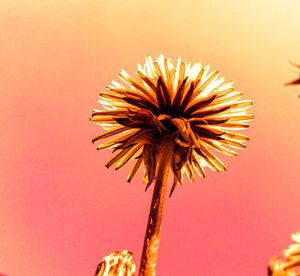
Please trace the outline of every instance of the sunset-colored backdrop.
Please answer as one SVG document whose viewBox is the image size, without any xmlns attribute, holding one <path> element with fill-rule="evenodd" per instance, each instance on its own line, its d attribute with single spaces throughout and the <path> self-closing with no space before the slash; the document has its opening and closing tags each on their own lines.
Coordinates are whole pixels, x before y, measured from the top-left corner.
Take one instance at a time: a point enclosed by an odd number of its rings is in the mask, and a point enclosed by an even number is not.
<svg viewBox="0 0 300 276">
<path fill-rule="evenodd" d="M 299 73 L 297 69 L 288 64 L 289 60 L 300 63 L 300 0 L 208 1 L 141 1 L 135 0 L 123 1 L 69 0 L 65 1 L 1 0 L 0 5 L 0 143 L 0 272 L 12 276 L 68 276 L 85 276 L 93 274 L 102 257 L 116 250 L 128 249 L 134 252 L 135 262 L 139 263 L 152 193 L 152 189 L 145 193 L 140 174 L 131 184 L 126 183 L 128 167 L 116 172 L 105 168 L 106 161 L 111 154 L 110 150 L 97 151 L 91 141 L 102 130 L 88 121 L 93 108 L 100 108 L 97 102 L 99 93 L 117 74 L 123 68 L 133 75 L 136 63 L 144 63 L 145 54 L 149 53 L 154 57 L 161 53 L 174 59 L 179 56 L 188 61 L 210 64 L 229 80 L 235 80 L 235 88 L 244 92 L 244 99 L 253 99 L 255 119 L 249 130 L 242 132 L 252 137 L 246 148 L 238 157 L 223 157 L 229 171 L 223 173 L 214 173 L 207 170 L 207 178 L 191 184 L 187 181 L 166 201 L 158 265 L 158 276 L 207 275 L 243 275 L 264 276 L 270 258 L 290 243 L 290 234 L 300 228 L 300 177 L 299 173 L 300 147 L 300 112 L 299 87 L 284 87 L 283 84 L 297 77 Z"/>
</svg>

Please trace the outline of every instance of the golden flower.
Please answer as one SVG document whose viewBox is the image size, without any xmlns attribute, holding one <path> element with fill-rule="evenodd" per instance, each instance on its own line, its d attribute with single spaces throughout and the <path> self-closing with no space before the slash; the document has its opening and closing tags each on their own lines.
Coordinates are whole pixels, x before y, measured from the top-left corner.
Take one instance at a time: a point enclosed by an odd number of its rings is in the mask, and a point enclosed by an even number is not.
<svg viewBox="0 0 300 276">
<path fill-rule="evenodd" d="M 299 276 L 300 274 L 300 229 L 299 231 L 291 235 L 291 238 L 294 243 L 287 248 L 288 249 L 283 250 L 283 256 L 287 259 L 285 260 L 281 260 L 275 257 L 274 257 L 270 260 L 269 269 L 269 275 L 272 276 Z"/>
<path fill-rule="evenodd" d="M 169 139 L 170 143 L 174 143 L 171 166 L 174 176 L 174 180 L 170 195 L 178 184 L 182 183 L 183 174 L 185 173 L 191 181 L 195 181 L 195 172 L 205 178 L 204 166 L 216 171 L 224 171 L 226 168 L 224 164 L 215 154 L 213 149 L 228 155 L 238 155 L 232 148 L 243 149 L 248 138 L 247 136 L 233 131 L 248 128 L 248 123 L 254 117 L 248 112 L 253 103 L 249 100 L 240 100 L 242 93 L 234 89 L 231 82 L 225 83 L 218 71 L 209 72 L 210 66 L 203 66 L 199 63 L 192 64 L 184 61 L 179 57 L 176 64 L 161 55 L 155 61 L 147 54 L 145 66 L 137 65 L 137 78 L 133 78 L 123 70 L 118 74 L 124 85 L 113 80 L 100 95 L 99 102 L 106 110 L 94 110 L 90 120 L 103 127 L 106 131 L 95 138 L 93 143 L 117 135 L 116 137 L 97 146 L 97 149 L 112 148 L 115 154 L 105 166 L 109 167 L 115 165 L 116 170 L 122 168 L 129 160 L 136 160 L 127 178 L 129 183 L 136 174 L 143 163 L 145 167 L 144 181 L 148 186 L 156 179 L 157 169 L 157 163 L 160 151 L 160 143 L 164 137 Z"/>
<path fill-rule="evenodd" d="M 136 270 L 136 266 L 134 262 L 132 252 L 125 250 L 121 250 L 123 251 L 119 251 L 113 252 L 107 256 L 104 257 L 101 262 L 98 266 L 96 271 L 95 276 L 133 276 Z"/>
</svg>

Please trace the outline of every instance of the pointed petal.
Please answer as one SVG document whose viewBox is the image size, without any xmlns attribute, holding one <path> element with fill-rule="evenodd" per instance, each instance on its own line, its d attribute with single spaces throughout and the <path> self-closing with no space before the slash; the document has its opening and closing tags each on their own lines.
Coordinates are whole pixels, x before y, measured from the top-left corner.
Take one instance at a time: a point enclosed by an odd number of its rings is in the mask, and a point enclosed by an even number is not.
<svg viewBox="0 0 300 276">
<path fill-rule="evenodd" d="M 111 129 L 103 133 L 92 140 L 93 144 L 94 143 L 102 139 L 107 138 L 114 135 L 119 133 L 124 132 L 124 131 L 130 129 L 127 127 L 120 127 L 112 129 Z"/>
<path fill-rule="evenodd" d="M 143 160 L 143 158 L 138 158 L 136 162 L 132 168 L 127 178 L 127 181 L 130 183 L 138 171 L 142 164 Z"/>
</svg>

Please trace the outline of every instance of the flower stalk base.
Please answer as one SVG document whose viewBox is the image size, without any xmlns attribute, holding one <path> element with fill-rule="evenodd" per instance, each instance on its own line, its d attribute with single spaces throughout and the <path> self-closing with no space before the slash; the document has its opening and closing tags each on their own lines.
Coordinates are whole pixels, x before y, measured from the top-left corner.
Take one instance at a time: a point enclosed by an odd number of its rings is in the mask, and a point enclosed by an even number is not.
<svg viewBox="0 0 300 276">
<path fill-rule="evenodd" d="M 174 148 L 174 142 L 172 142 L 172 137 L 167 136 L 162 139 L 160 146 L 160 150 L 158 163 L 157 170 L 157 177 L 155 182 L 149 217 L 147 227 L 144 243 L 139 273 L 139 276 L 154 276 L 156 273 L 156 269 L 161 228 L 162 224 L 162 218 L 163 212 L 164 202 L 166 195 L 166 191 L 168 179 L 168 175 L 171 164 L 172 156 Z"/>
</svg>

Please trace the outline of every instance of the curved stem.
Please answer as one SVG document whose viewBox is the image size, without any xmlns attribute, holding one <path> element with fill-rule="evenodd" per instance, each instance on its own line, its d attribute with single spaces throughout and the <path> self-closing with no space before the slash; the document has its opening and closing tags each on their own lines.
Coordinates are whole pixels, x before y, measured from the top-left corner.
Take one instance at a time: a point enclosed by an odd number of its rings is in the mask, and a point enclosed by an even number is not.
<svg viewBox="0 0 300 276">
<path fill-rule="evenodd" d="M 160 238 L 160 234 L 162 222 L 162 217 L 167 184 L 168 180 L 168 175 L 171 164 L 172 156 L 174 147 L 174 143 L 170 136 L 164 136 L 160 144 L 160 150 L 157 167 L 157 172 L 151 205 L 145 237 L 142 256 L 140 266 L 139 276 L 154 276 L 156 272 L 156 268 Z M 152 164 L 155 166 L 157 164 Z"/>
</svg>

